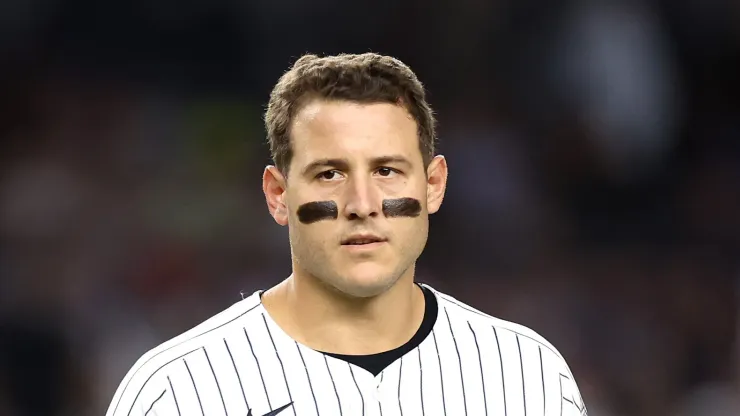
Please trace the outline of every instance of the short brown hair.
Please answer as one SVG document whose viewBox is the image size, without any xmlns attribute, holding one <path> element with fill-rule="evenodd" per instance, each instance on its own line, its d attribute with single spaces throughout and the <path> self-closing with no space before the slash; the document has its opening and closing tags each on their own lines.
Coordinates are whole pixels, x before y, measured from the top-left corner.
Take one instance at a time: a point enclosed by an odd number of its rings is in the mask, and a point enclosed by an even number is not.
<svg viewBox="0 0 740 416">
<path fill-rule="evenodd" d="M 404 106 L 417 123 L 420 149 L 425 165 L 428 165 L 434 156 L 435 148 L 435 126 L 436 122 L 432 109 L 426 101 L 424 87 L 409 67 L 397 59 L 373 53 L 343 54 L 333 56 L 319 57 L 312 54 L 304 55 L 281 77 L 272 91 L 265 115 L 265 124 L 272 157 L 278 169 L 286 175 L 293 155 L 290 136 L 293 119 L 302 106 L 312 99 L 343 100 L 362 103 L 387 102 L 400 104 Z"/>
</svg>

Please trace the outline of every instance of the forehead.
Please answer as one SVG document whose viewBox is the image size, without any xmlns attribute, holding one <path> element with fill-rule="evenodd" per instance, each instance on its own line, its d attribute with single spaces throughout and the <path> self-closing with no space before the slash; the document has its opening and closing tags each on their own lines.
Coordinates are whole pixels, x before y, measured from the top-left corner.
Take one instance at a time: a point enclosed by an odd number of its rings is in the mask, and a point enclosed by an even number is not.
<svg viewBox="0 0 740 416">
<path fill-rule="evenodd" d="M 303 164 L 319 158 L 371 158 L 393 154 L 401 155 L 411 160 L 421 159 L 418 140 L 416 123 L 404 107 L 388 103 L 375 103 L 365 104 L 343 101 L 324 101 L 316 100 L 307 104 L 296 115 L 291 133 L 291 144 L 293 148 L 293 159 L 296 164 Z"/>
</svg>

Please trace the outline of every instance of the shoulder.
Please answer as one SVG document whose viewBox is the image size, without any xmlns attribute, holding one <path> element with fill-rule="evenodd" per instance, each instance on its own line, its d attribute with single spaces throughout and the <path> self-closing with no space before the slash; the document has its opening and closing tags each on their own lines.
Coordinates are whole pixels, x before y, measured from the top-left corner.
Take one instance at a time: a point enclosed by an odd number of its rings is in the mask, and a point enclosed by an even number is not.
<svg viewBox="0 0 740 416">
<path fill-rule="evenodd" d="M 536 331 L 524 325 L 498 318 L 483 312 L 447 294 L 438 291 L 426 285 L 433 292 L 438 300 L 441 319 L 448 319 L 452 327 L 468 327 L 471 332 L 491 332 L 494 339 L 499 343 L 503 340 L 513 339 L 520 345 L 525 344 L 541 350 L 562 364 L 568 372 L 565 374 L 570 374 L 563 356 L 556 347 Z"/>
<path fill-rule="evenodd" d="M 579 414 L 585 414 L 585 407 L 574 377 L 564 357 L 553 344 L 534 330 L 523 325 L 508 321 L 489 315 L 458 300 L 451 296 L 424 285 L 434 293 L 438 301 L 439 307 L 439 318 L 442 322 L 447 321 L 451 332 L 456 332 L 454 337 L 464 341 L 468 336 L 477 347 L 488 351 L 479 353 L 484 355 L 489 351 L 498 351 L 492 354 L 501 356 L 502 366 L 507 362 L 521 360 L 522 369 L 526 367 L 528 362 L 534 362 L 543 374 L 543 380 L 547 373 L 557 380 L 564 398 Z M 509 355 L 517 357 L 508 360 Z"/>
<path fill-rule="evenodd" d="M 187 331 L 166 341 L 143 354 L 133 365 L 119 385 L 108 409 L 107 416 L 128 415 L 130 410 L 139 403 L 151 402 L 151 395 L 161 394 L 163 383 L 167 381 L 159 375 L 160 370 L 172 362 L 190 353 L 205 347 L 208 343 L 222 336 L 225 332 L 234 330 L 243 326 L 248 319 L 256 314 L 249 314 L 260 306 L 259 291 L 238 302 Z"/>
<path fill-rule="evenodd" d="M 538 344 L 562 358 L 562 356 L 551 343 L 537 332 L 523 325 L 497 318 L 468 305 L 457 299 L 447 294 L 438 291 L 426 285 L 424 286 L 431 289 L 438 299 L 439 303 L 440 312 L 454 324 L 461 325 L 468 325 L 475 329 L 480 329 L 487 328 L 496 330 L 498 332 L 504 332 L 529 340 Z"/>
</svg>

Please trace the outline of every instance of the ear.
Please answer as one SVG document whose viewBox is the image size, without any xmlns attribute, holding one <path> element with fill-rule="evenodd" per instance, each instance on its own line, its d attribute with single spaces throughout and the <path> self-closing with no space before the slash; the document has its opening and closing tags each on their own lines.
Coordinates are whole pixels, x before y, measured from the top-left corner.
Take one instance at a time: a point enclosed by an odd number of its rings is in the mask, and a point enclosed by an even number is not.
<svg viewBox="0 0 740 416">
<path fill-rule="evenodd" d="M 267 166 L 264 171 L 262 181 L 262 185 L 269 211 L 271 215 L 279 225 L 284 226 L 288 225 L 288 212 L 285 200 L 286 180 L 282 173 L 274 166 Z"/>
<path fill-rule="evenodd" d="M 427 169 L 427 209 L 430 214 L 434 214 L 439 210 L 445 195 L 447 181 L 448 171 L 446 160 L 441 154 L 433 158 Z"/>
</svg>

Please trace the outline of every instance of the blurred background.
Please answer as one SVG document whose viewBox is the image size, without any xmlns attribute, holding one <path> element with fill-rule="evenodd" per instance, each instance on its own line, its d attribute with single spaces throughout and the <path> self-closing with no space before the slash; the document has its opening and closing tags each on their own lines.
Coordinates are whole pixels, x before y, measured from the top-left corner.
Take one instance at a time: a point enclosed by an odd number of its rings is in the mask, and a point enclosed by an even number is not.
<svg viewBox="0 0 740 416">
<path fill-rule="evenodd" d="M 140 355 L 257 290 L 276 284 L 290 273 L 287 233 L 270 219 L 261 191 L 261 172 L 270 159 L 260 118 L 275 80 L 303 53 L 376 52 L 393 55 L 410 65 L 427 87 L 439 120 L 440 151 L 447 156 L 451 172 L 448 195 L 441 212 L 433 217 L 428 249 L 420 260 L 419 279 L 489 313 L 530 326 L 555 344 L 568 360 L 592 416 L 740 415 L 740 345 L 737 341 L 740 281 L 740 2 L 684 0 L 459 0 L 455 1 L 219 0 L 183 2 L 172 0 L 3 0 L 0 4 L 0 358 L 0 416 L 103 415 L 119 382 Z"/>
</svg>

